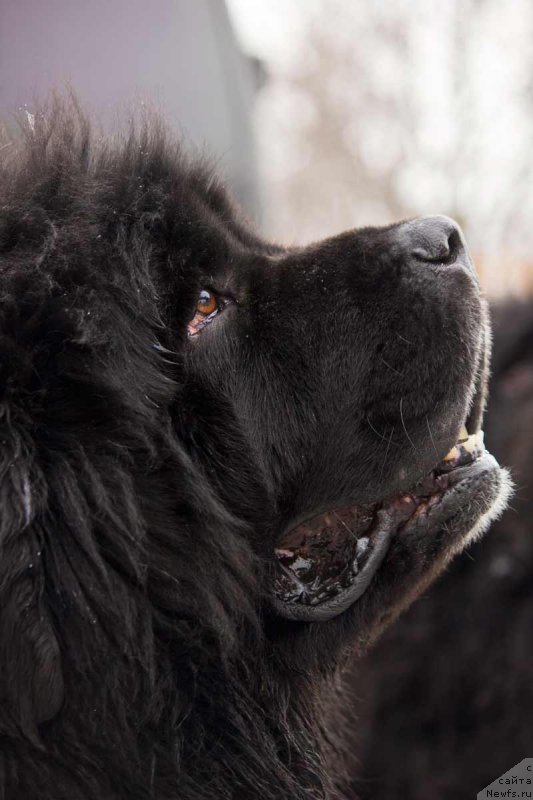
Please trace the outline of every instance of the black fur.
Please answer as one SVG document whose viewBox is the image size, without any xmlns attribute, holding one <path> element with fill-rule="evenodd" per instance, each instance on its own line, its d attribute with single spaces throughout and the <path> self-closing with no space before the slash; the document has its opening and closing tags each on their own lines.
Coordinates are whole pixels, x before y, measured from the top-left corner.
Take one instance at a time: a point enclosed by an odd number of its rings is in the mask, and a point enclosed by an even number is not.
<svg viewBox="0 0 533 800">
<path fill-rule="evenodd" d="M 518 488 L 511 507 L 493 527 L 489 535 L 456 560 L 450 570 L 390 629 L 369 657 L 358 664 L 351 681 L 357 698 L 351 716 L 358 729 L 352 796 L 380 800 L 441 800 L 470 798 L 533 751 L 533 638 L 533 541 L 532 530 L 533 506 L 533 305 L 528 301 L 502 304 L 494 307 L 494 349 L 488 413 L 485 423 L 486 438 L 491 451 L 510 467 Z"/>
<path fill-rule="evenodd" d="M 81 112 L 57 102 L 2 150 L 0 238 L 0 505 L 0 796 L 6 800 L 215 800 L 241 799 L 288 800 L 333 797 L 344 778 L 336 760 L 334 674 L 350 643 L 358 652 L 460 549 L 467 521 L 430 536 L 415 532 L 397 540 L 372 587 L 352 609 L 324 625 L 282 622 L 272 613 L 269 597 L 275 539 L 291 519 L 347 502 L 371 502 L 404 490 L 434 465 L 452 445 L 476 386 L 483 384 L 483 309 L 473 277 L 466 269 L 439 269 L 411 261 L 402 244 L 401 226 L 348 233 L 304 249 L 283 249 L 262 242 L 239 220 L 209 168 L 189 163 L 154 121 L 113 146 L 93 137 Z M 186 339 L 199 291 L 206 286 L 235 300 L 195 341 Z M 482 497 L 469 513 L 475 517 L 484 509 Z"/>
</svg>

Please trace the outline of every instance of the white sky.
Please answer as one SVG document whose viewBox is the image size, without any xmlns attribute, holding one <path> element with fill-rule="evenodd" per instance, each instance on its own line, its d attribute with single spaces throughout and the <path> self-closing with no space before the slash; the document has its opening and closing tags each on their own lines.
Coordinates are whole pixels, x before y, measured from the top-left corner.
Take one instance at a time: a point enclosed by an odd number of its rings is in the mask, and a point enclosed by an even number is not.
<svg viewBox="0 0 533 800">
<path fill-rule="evenodd" d="M 236 29 L 245 51 L 270 61 L 284 60 L 291 51 L 291 45 L 297 35 L 298 23 L 302 16 L 310 13 L 317 4 L 315 0 L 226 0 L 228 8 Z"/>
</svg>

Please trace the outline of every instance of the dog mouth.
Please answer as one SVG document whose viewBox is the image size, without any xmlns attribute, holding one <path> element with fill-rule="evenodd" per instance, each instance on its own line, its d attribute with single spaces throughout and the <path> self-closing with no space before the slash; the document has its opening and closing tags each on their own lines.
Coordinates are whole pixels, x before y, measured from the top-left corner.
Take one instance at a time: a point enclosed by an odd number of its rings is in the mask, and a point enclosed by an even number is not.
<svg viewBox="0 0 533 800">
<path fill-rule="evenodd" d="M 408 492 L 371 504 L 341 507 L 316 515 L 284 533 L 277 543 L 274 552 L 277 564 L 274 580 L 273 604 L 279 614 L 292 620 L 327 620 L 343 612 L 365 592 L 384 559 L 393 537 L 409 526 L 424 521 L 429 532 L 442 525 L 443 519 L 452 514 L 458 501 L 463 502 L 466 484 L 469 493 L 475 491 L 475 476 L 486 459 L 499 468 L 484 448 L 482 431 L 469 435 L 463 426 L 457 442 L 443 459 Z M 456 490 L 461 483 L 464 487 L 460 493 Z M 461 495 L 454 503 L 453 494 Z"/>
</svg>

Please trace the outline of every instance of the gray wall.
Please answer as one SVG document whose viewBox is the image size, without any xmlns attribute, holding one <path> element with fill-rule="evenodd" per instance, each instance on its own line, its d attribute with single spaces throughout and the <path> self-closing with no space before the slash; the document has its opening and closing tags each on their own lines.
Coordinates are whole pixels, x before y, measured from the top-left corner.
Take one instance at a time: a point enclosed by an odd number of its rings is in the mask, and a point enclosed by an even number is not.
<svg viewBox="0 0 533 800">
<path fill-rule="evenodd" d="M 145 100 L 162 110 L 166 119 L 190 141 L 207 150 L 216 157 L 221 171 L 226 172 L 230 184 L 250 215 L 257 214 L 257 188 L 251 117 L 255 89 L 253 66 L 238 50 L 224 0 L 0 0 L 0 117 L 4 119 L 13 111 L 26 104 L 31 109 L 36 97 L 43 97 L 51 87 L 71 85 L 90 112 L 97 112 L 106 128 L 116 124 L 118 110 L 126 118 L 128 109 Z"/>
</svg>

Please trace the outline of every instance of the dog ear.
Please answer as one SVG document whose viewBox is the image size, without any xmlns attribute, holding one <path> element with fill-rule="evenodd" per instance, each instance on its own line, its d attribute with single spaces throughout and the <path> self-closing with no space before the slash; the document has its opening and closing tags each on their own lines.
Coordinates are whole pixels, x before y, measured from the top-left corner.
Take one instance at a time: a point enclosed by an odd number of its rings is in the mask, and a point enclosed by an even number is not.
<svg viewBox="0 0 533 800">
<path fill-rule="evenodd" d="M 63 702 L 64 689 L 60 650 L 46 600 L 43 543 L 43 537 L 38 514 L 45 507 L 46 487 L 43 478 L 31 465 L 23 440 L 12 437 L 11 442 L 4 440 L 0 452 L 0 717 L 0 730 L 16 727 L 35 740 L 38 725 L 55 717 Z"/>
</svg>

